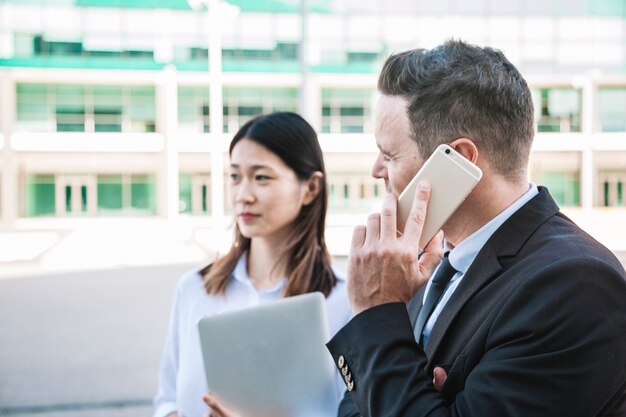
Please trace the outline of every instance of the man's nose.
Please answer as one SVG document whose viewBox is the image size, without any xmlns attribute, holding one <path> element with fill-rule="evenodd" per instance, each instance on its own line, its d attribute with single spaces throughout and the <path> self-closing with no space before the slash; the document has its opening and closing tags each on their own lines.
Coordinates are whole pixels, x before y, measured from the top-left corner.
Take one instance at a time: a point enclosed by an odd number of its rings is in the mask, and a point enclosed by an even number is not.
<svg viewBox="0 0 626 417">
<path fill-rule="evenodd" d="M 387 175 L 386 167 L 383 163 L 383 157 L 380 153 L 376 159 L 372 168 L 371 173 L 372 177 L 379 179 L 386 179 Z"/>
</svg>

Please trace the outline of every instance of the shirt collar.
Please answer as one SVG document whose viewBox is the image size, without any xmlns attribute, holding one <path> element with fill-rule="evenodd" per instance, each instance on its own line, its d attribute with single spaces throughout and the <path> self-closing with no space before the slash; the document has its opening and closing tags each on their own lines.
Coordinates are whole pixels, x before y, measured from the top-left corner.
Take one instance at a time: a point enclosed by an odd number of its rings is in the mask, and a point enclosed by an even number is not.
<svg viewBox="0 0 626 417">
<path fill-rule="evenodd" d="M 465 274 L 482 248 L 496 230 L 510 217 L 538 193 L 538 189 L 536 185 L 531 183 L 528 191 L 494 218 L 451 250 L 447 243 L 444 243 L 444 251 L 450 250 L 449 257 L 450 264 L 462 275 L 456 274 L 455 279 Z"/>
</svg>

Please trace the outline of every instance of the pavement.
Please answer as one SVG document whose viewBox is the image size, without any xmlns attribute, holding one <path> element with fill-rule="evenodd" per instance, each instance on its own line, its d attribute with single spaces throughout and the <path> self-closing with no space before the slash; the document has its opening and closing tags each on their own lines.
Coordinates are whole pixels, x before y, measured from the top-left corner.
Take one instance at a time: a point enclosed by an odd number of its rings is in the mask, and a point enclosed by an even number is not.
<svg viewBox="0 0 626 417">
<path fill-rule="evenodd" d="M 124 417 L 147 416 L 151 413 L 151 399 L 156 389 L 158 368 L 175 282 L 182 273 L 205 264 L 230 243 L 230 232 L 217 233 L 208 222 L 183 220 L 174 223 L 158 219 L 98 219 L 98 221 L 37 222 L 21 223 L 18 228 L 0 233 L 0 416 L 39 417 Z M 594 230 L 594 236 L 611 244 L 622 263 L 626 266 L 626 247 L 618 236 L 626 237 L 624 212 L 602 213 L 599 220 L 586 220 L 582 211 L 568 215 Z M 327 232 L 328 245 L 339 270 L 345 270 L 353 224 L 365 222 L 365 215 L 360 217 L 332 217 Z"/>
<path fill-rule="evenodd" d="M 83 272 L 75 272 L 0 280 L 0 329 L 2 329 L 0 347 L 0 415 L 13 415 L 23 417 L 48 416 L 52 417 L 105 416 L 125 417 L 150 415 L 150 400 L 156 391 L 157 371 L 176 279 L 195 264 L 175 264 L 145 267 L 129 267 Z"/>
</svg>

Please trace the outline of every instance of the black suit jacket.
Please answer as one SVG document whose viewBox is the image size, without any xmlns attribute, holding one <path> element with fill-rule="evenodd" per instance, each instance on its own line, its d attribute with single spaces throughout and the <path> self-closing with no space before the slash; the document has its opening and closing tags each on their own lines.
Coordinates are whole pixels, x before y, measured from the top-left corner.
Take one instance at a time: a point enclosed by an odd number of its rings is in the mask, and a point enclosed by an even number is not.
<svg viewBox="0 0 626 417">
<path fill-rule="evenodd" d="M 422 291 L 408 307 L 402 303 L 384 304 L 365 311 L 353 318 L 328 344 L 331 354 L 349 373 L 352 391 L 346 394 L 338 415 L 390 416 L 565 417 L 626 416 L 626 280 L 624 270 L 612 253 L 580 229 L 561 213 L 545 188 L 540 188 L 540 192 L 505 222 L 491 237 L 479 253 L 433 327 L 425 353 L 415 342 L 412 326 L 421 305 Z M 447 370 L 448 377 L 442 391 L 438 392 L 432 385 L 432 370 L 437 365 Z"/>
</svg>

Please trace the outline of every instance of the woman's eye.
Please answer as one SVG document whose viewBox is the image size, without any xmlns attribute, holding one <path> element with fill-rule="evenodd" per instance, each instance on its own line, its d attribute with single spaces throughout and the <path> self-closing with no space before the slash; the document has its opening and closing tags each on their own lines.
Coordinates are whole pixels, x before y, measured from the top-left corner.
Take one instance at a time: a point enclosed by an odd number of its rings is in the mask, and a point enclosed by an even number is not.
<svg viewBox="0 0 626 417">
<path fill-rule="evenodd" d="M 270 177 L 265 175 L 258 175 L 254 178 L 258 181 L 266 181 L 270 179 Z"/>
<path fill-rule="evenodd" d="M 231 173 L 230 176 L 230 180 L 234 182 L 238 181 L 240 179 L 240 175 L 239 174 Z"/>
</svg>

